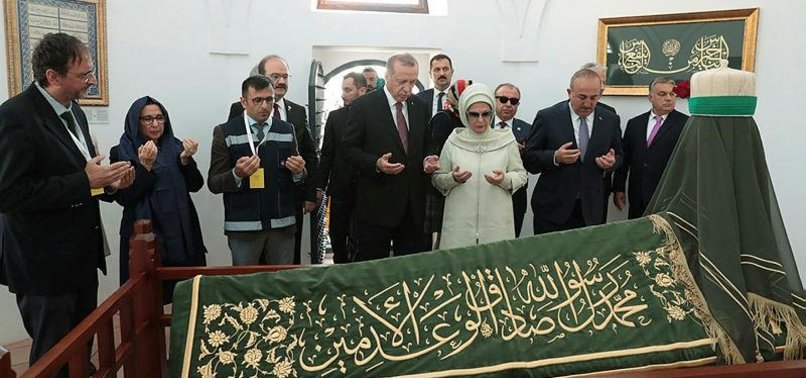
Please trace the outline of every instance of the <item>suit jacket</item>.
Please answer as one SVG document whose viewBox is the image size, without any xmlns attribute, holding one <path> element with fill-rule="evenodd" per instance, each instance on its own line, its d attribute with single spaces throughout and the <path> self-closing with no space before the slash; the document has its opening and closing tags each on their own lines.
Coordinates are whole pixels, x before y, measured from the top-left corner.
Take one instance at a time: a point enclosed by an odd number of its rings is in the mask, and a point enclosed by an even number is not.
<svg viewBox="0 0 806 378">
<path fill-rule="evenodd" d="M 88 177 L 85 172 L 86 160 L 74 143 L 61 119 L 35 86 L 31 85 L 21 93 L 5 102 L 0 108 L 0 203 L 0 282 L 8 286 L 11 292 L 32 295 L 56 295 L 96 286 L 98 282 L 96 269 L 105 270 L 102 230 L 98 199 L 91 196 Z M 87 118 L 77 103 L 72 103 L 72 110 L 84 139 L 90 141 Z M 96 154 L 93 144 L 88 142 L 90 155 Z"/>
<path fill-rule="evenodd" d="M 341 198 L 347 198 L 353 196 L 353 178 L 352 167 L 340 150 L 345 131 L 349 109 L 349 105 L 330 112 L 325 127 L 320 163 L 315 174 L 311 180 L 312 184 L 315 188 L 325 189 L 329 195 Z"/>
<path fill-rule="evenodd" d="M 532 125 L 518 118 L 513 118 L 512 123 L 512 131 L 518 143 L 524 143 L 527 141 L 532 128 Z M 525 214 L 527 207 L 527 200 L 528 180 L 522 187 L 512 194 L 513 202 L 513 209 L 515 214 Z"/>
<path fill-rule="evenodd" d="M 377 90 L 359 97 L 351 105 L 347 122 L 346 132 L 342 144 L 342 152 L 350 161 L 358 175 L 356 190 L 356 216 L 358 220 L 383 227 L 396 227 L 401 225 L 408 205 L 417 226 L 423 224 L 425 207 L 425 193 L 431 178 L 423 172 L 423 161 L 425 157 L 434 154 L 429 130 L 428 129 L 429 113 L 426 103 L 416 96 L 411 96 L 406 100 L 408 113 L 409 139 L 408 154 L 404 151 L 388 101 L 384 90 Z M 396 175 L 387 175 L 376 171 L 376 162 L 383 154 L 392 153 L 391 162 L 405 164 L 404 170 Z"/>
<path fill-rule="evenodd" d="M 295 126 L 294 128 L 300 155 L 306 162 L 306 169 L 309 177 L 314 173 L 317 167 L 318 163 L 316 148 L 308 128 L 306 112 L 304 107 L 285 99 L 286 120 Z M 303 188 L 302 196 L 304 200 L 316 202 L 316 187 L 310 184 L 310 180 L 305 180 Z M 231 105 L 228 121 L 243 114 L 244 109 L 240 102 L 236 102 Z"/>
<path fill-rule="evenodd" d="M 602 108 L 611 112 L 615 114 L 617 114 L 616 110 L 613 107 L 602 102 L 597 102 L 597 108 Z"/>
<path fill-rule="evenodd" d="M 424 90 L 417 93 L 416 96 L 423 100 L 427 105 L 427 113 L 430 119 L 434 115 L 432 112 L 434 98 L 435 90 L 434 88 L 429 88 L 431 89 Z"/>
<path fill-rule="evenodd" d="M 524 156 L 524 165 L 531 174 L 541 173 L 534 190 L 532 200 L 532 207 L 535 215 L 556 224 L 562 224 L 568 220 L 573 210 L 577 197 L 581 199 L 582 212 L 586 225 L 600 224 L 604 221 L 602 204 L 604 196 L 602 176 L 605 172 L 595 164 L 595 158 L 605 154 L 612 148 L 615 152 L 616 161 L 611 170 L 620 167 L 623 157 L 619 116 L 611 112 L 600 108 L 595 109 L 592 129 L 586 155 L 570 165 L 554 165 L 554 152 L 567 142 L 572 142 L 572 148 L 578 148 L 571 119 L 569 102 L 564 101 L 538 112 L 534 121 Z"/>
<path fill-rule="evenodd" d="M 689 116 L 674 109 L 669 114 L 654 138 L 652 144 L 647 146 L 647 129 L 649 122 L 650 112 L 644 113 L 629 120 L 622 140 L 624 151 L 624 162 L 621 168 L 617 170 L 614 176 L 613 192 L 624 192 L 628 174 L 629 172 L 629 218 L 636 218 L 642 216 L 655 191 Z"/>
</svg>

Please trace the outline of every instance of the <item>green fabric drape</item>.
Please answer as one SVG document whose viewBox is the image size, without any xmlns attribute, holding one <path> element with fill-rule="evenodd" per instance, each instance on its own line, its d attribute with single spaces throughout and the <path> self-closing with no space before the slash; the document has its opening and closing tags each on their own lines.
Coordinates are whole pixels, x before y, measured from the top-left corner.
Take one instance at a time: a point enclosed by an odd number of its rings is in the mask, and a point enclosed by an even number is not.
<svg viewBox="0 0 806 378">
<path fill-rule="evenodd" d="M 693 274 L 718 325 L 721 351 L 726 362 L 752 362 L 778 358 L 777 352 L 784 351 L 784 358 L 800 358 L 804 350 L 804 327 L 806 300 L 768 171 L 763 147 L 756 123 L 751 117 L 735 116 L 714 117 L 693 115 L 687 124 L 646 213 L 664 214 L 673 220 L 675 231 L 685 251 Z M 690 99 L 697 112 L 716 114 L 731 109 L 736 114 L 743 115 L 755 108 L 755 97 L 739 97 L 729 101 L 706 97 Z"/>
<path fill-rule="evenodd" d="M 444 376 L 543 377 L 632 368 L 647 369 L 659 366 L 695 366 L 716 362 L 714 331 L 705 325 L 709 318 L 670 223 L 659 215 L 631 221 L 464 248 L 368 262 L 242 276 L 202 277 L 181 283 L 176 289 L 171 336 L 170 376 L 175 377 L 251 376 L 300 377 L 366 377 L 383 376 L 440 377 Z"/>
</svg>

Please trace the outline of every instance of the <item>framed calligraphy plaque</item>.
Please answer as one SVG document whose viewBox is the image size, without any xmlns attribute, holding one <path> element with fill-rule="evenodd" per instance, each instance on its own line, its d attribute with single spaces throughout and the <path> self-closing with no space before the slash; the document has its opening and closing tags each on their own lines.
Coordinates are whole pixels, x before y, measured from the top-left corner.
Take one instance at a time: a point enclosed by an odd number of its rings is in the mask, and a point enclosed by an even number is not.
<svg viewBox="0 0 806 378">
<path fill-rule="evenodd" d="M 109 104 L 108 91 L 105 15 L 105 0 L 4 0 L 5 10 L 5 21 L 9 90 L 9 96 L 15 95 L 33 83 L 33 75 L 31 63 L 32 52 L 45 34 L 62 32 L 76 37 L 87 45 L 96 70 L 97 85 L 91 86 L 84 97 L 78 101 L 81 105 L 104 106 Z"/>
<path fill-rule="evenodd" d="M 721 59 L 727 60 L 731 68 L 753 71 L 754 67 L 758 16 L 759 8 L 718 11 L 599 19 L 597 61 L 607 68 L 607 80 L 604 95 L 647 95 L 648 85 L 657 77 L 662 76 L 677 80 L 689 80 L 693 73 L 719 67 Z"/>
</svg>

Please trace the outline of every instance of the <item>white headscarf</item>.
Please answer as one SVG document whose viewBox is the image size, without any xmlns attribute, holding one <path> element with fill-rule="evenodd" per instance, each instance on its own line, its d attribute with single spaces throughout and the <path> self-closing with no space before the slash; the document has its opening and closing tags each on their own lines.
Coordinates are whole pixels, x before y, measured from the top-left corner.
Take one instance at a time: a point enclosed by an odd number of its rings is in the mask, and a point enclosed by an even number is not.
<svg viewBox="0 0 806 378">
<path fill-rule="evenodd" d="M 479 102 L 487 103 L 490 107 L 490 111 L 493 112 L 495 108 L 494 95 L 491 89 L 483 83 L 474 83 L 466 88 L 464 92 L 460 95 L 459 102 L 459 114 L 462 122 L 465 127 L 470 127 L 466 113 L 470 106 Z M 494 117 L 490 117 L 490 123 L 492 126 L 492 121 Z"/>
</svg>

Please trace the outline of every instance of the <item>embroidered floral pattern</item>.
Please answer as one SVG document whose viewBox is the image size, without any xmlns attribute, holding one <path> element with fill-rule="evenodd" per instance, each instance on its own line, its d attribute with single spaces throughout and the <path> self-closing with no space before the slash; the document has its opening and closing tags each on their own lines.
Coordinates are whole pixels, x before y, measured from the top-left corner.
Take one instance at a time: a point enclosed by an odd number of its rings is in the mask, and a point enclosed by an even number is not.
<svg viewBox="0 0 806 378">
<path fill-rule="evenodd" d="M 202 378 L 223 377 L 270 377 L 285 378 L 299 376 L 293 362 L 297 346 L 296 339 L 288 339 L 288 329 L 294 326 L 296 305 L 293 297 L 286 297 L 278 300 L 256 299 L 247 303 L 224 303 L 205 305 L 203 309 L 203 321 L 206 338 L 200 340 L 197 372 Z"/>
<path fill-rule="evenodd" d="M 654 284 L 649 285 L 650 292 L 659 299 L 661 306 L 665 310 L 667 322 L 686 320 L 689 315 L 696 320 L 693 303 L 691 301 L 693 294 L 682 281 L 675 278 L 670 261 L 681 261 L 680 251 L 667 244 L 653 250 L 633 252 L 634 257 L 645 274 Z"/>
</svg>

